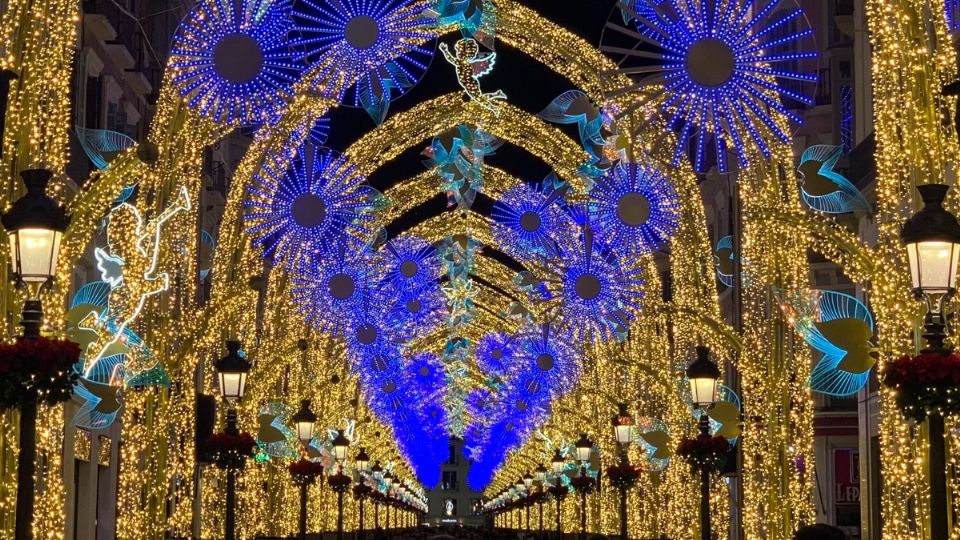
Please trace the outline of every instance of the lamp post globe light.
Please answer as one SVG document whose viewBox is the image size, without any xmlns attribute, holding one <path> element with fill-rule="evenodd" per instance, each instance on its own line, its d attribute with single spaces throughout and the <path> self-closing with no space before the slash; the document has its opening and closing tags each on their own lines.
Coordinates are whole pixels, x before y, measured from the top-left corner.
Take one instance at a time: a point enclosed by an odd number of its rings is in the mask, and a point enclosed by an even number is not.
<svg viewBox="0 0 960 540">
<path fill-rule="evenodd" d="M 700 409 L 701 413 L 698 424 L 701 436 L 709 436 L 710 425 L 707 410 L 716 402 L 718 382 L 720 375 L 719 367 L 709 358 L 709 348 L 699 345 L 696 349 L 697 358 L 687 367 L 686 374 L 690 386 L 692 400 L 695 406 Z M 710 533 L 711 529 L 710 518 L 709 487 L 710 480 L 708 466 L 702 465 L 700 472 L 701 495 L 700 506 L 700 535 L 702 540 L 710 540 Z"/>
<path fill-rule="evenodd" d="M 632 439 L 632 431 L 635 423 L 633 418 L 629 413 L 626 403 L 618 403 L 618 412 L 612 417 L 612 423 L 615 439 L 619 446 L 620 452 L 620 462 L 621 466 L 629 466 L 628 449 Z M 617 487 L 620 495 L 619 517 L 620 521 L 620 536 L 621 540 L 627 540 L 627 485 L 621 482 Z"/>
<path fill-rule="evenodd" d="M 301 401 L 301 406 L 297 413 L 293 415 L 292 420 L 298 439 L 305 444 L 310 442 L 315 437 L 315 427 L 318 417 L 314 414 L 310 408 L 311 402 L 310 400 L 305 399 Z"/>
<path fill-rule="evenodd" d="M 576 456 L 581 465 L 580 472 L 580 477 L 587 478 L 587 468 L 593 448 L 593 443 L 585 433 L 580 435 L 580 438 L 576 441 L 575 446 Z M 580 536 L 581 540 L 586 537 L 586 489 L 579 489 L 581 501 L 580 516 L 581 525 Z"/>
<path fill-rule="evenodd" d="M 940 183 L 916 186 L 925 205 L 905 223 L 901 230 L 901 241 L 905 245 L 911 276 L 912 289 L 916 297 L 924 301 L 926 305 L 923 336 L 927 344 L 922 352 L 949 355 L 952 351 L 944 345 L 945 329 L 944 305 L 956 292 L 955 286 L 960 258 L 960 223 L 953 214 L 944 209 L 942 205 L 949 187 Z M 949 537 L 945 443 L 944 436 L 944 416 L 938 412 L 927 415 L 929 444 L 930 514 L 931 540 L 945 540 Z"/>
<path fill-rule="evenodd" d="M 215 362 L 215 367 L 220 383 L 220 390 L 221 396 L 228 404 L 228 409 L 226 417 L 226 433 L 230 435 L 238 435 L 236 405 L 243 397 L 246 385 L 246 378 L 253 365 L 241 352 L 241 342 L 234 340 L 225 342 L 229 353 Z M 227 468 L 225 535 L 225 540 L 235 540 L 236 475 L 236 470 L 232 468 Z"/>
<path fill-rule="evenodd" d="M 44 169 L 31 169 L 20 172 L 27 190 L 0 219 L 8 235 L 11 263 L 16 284 L 28 286 L 28 294 L 22 309 L 20 325 L 24 328 L 23 337 L 27 339 L 39 338 L 43 316 L 42 305 L 39 299 L 39 292 L 42 287 L 52 282 L 55 276 L 62 236 L 71 221 L 64 207 L 46 194 L 46 187 L 53 173 Z M 17 491 L 15 515 L 15 540 L 29 540 L 32 536 L 32 525 L 34 510 L 34 481 L 36 454 L 36 433 L 37 403 L 31 403 L 20 407 L 19 432 L 19 449 L 17 463 Z"/>
<path fill-rule="evenodd" d="M 355 458 L 355 466 L 358 471 L 366 471 L 369 464 L 370 459 L 364 448 L 362 447 Z"/>
</svg>

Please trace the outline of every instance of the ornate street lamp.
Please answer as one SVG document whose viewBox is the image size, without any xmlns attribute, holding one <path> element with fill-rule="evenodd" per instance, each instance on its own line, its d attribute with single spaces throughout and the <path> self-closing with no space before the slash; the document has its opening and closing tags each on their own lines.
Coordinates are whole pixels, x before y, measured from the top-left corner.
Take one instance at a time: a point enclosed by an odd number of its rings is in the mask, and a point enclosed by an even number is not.
<svg viewBox="0 0 960 540">
<path fill-rule="evenodd" d="M 575 446 L 577 460 L 585 467 L 586 462 L 590 461 L 590 456 L 593 448 L 593 444 L 587 434 L 581 434 L 580 438 L 576 441 Z"/>
<path fill-rule="evenodd" d="M 539 487 L 539 494 L 537 499 L 538 507 L 539 534 L 542 538 L 543 532 L 543 504 L 545 500 L 545 484 L 548 471 L 541 463 L 535 470 L 534 475 L 535 481 Z"/>
<path fill-rule="evenodd" d="M 344 435 L 342 431 L 338 431 L 337 435 L 332 442 L 332 447 L 336 461 L 340 464 L 341 468 L 347 457 L 347 452 L 350 442 Z"/>
<path fill-rule="evenodd" d="M 236 405 L 242 398 L 244 394 L 247 375 L 252 368 L 252 363 L 240 354 L 241 345 L 239 341 L 231 340 L 226 342 L 228 354 L 214 363 L 220 382 L 220 390 L 221 396 L 228 404 L 228 409 L 226 417 L 226 433 L 230 435 L 238 435 Z M 225 540 L 235 540 L 236 474 L 236 468 L 228 467 L 227 472 L 225 534 Z"/>
<path fill-rule="evenodd" d="M 620 450 L 620 465 L 624 467 L 629 466 L 628 449 L 632 439 L 632 430 L 635 423 L 633 418 L 629 413 L 627 409 L 627 405 L 623 403 L 618 403 L 618 412 L 612 417 L 612 423 L 615 438 Z M 628 485 L 624 482 L 620 482 L 617 487 L 619 491 L 620 499 L 619 515 L 620 523 L 620 536 L 621 540 L 627 540 L 627 495 Z"/>
<path fill-rule="evenodd" d="M 707 411 L 716 401 L 716 391 L 720 374 L 719 367 L 709 359 L 709 348 L 702 346 L 696 347 L 697 358 L 687 367 L 686 374 L 690 384 L 692 400 L 695 406 L 701 410 L 698 426 L 701 436 L 709 436 L 710 425 Z M 710 526 L 709 477 L 709 469 L 705 463 L 701 468 L 700 474 L 701 490 L 700 513 L 700 531 L 702 540 L 710 540 L 711 524 Z"/>
<path fill-rule="evenodd" d="M 375 482 L 374 489 L 379 489 L 378 483 L 384 479 L 383 470 L 378 459 L 371 468 L 371 473 L 376 483 Z M 373 498 L 374 510 L 374 528 L 379 529 L 379 498 Z"/>
<path fill-rule="evenodd" d="M 310 400 L 305 399 L 301 401 L 301 407 L 297 413 L 293 415 L 292 420 L 298 438 L 302 443 L 307 444 L 314 438 L 315 432 L 315 427 L 318 417 L 314 414 L 310 408 Z"/>
<path fill-rule="evenodd" d="M 18 286 L 27 285 L 28 296 L 23 305 L 20 324 L 24 329 L 23 338 L 34 339 L 39 337 L 43 316 L 42 305 L 39 299 L 39 290 L 54 279 L 62 236 L 70 222 L 70 217 L 62 206 L 46 194 L 46 187 L 52 175 L 50 171 L 42 169 L 33 169 L 20 172 L 27 190 L 0 219 L 8 234 L 11 261 L 14 279 Z M 35 462 L 36 458 L 36 428 L 37 406 L 36 402 L 23 405 L 20 409 L 16 507 L 15 514 L 15 540 L 29 540 L 32 536 Z M 8 89 L 10 81 L 5 70 L 2 79 Z"/>
<path fill-rule="evenodd" d="M 556 449 L 553 457 L 551 460 L 551 466 L 554 474 L 558 476 L 563 473 L 566 465 L 566 461 L 561 454 L 559 449 Z"/>
<path fill-rule="evenodd" d="M 355 458 L 355 463 L 359 478 L 358 482 L 358 486 L 354 492 L 358 500 L 359 512 L 359 525 L 358 536 L 360 540 L 365 539 L 364 518 L 364 502 L 369 489 L 364 483 L 363 473 L 368 467 L 370 459 L 363 446 Z"/>
<path fill-rule="evenodd" d="M 228 430 L 232 428 L 229 422 L 233 421 L 233 427 L 235 431 L 236 415 L 235 405 L 244 396 L 247 375 L 252 368 L 252 363 L 243 356 L 240 351 L 241 345 L 239 341 L 232 340 L 225 342 L 228 350 L 228 355 L 216 361 L 215 368 L 217 372 L 220 384 L 219 390 L 223 399 L 227 402 L 229 406 L 227 419 L 228 423 Z"/>
<path fill-rule="evenodd" d="M 955 216 L 943 208 L 942 203 L 950 186 L 940 184 L 926 184 L 917 187 L 925 206 L 911 217 L 902 227 L 901 238 L 906 247 L 910 269 L 913 290 L 916 297 L 925 301 L 926 311 L 923 336 L 928 344 L 922 352 L 948 354 L 952 351 L 944 345 L 945 333 L 944 305 L 956 292 L 955 286 L 960 255 L 960 225 Z M 928 416 L 931 540 L 946 540 L 949 536 L 947 519 L 948 513 L 946 485 L 946 462 L 944 432 L 944 418 L 942 414 L 935 413 Z"/>
<path fill-rule="evenodd" d="M 366 453 L 365 448 L 362 447 L 355 458 L 355 464 L 357 471 L 361 471 L 361 472 L 366 470 L 370 460 L 369 455 Z"/>
</svg>

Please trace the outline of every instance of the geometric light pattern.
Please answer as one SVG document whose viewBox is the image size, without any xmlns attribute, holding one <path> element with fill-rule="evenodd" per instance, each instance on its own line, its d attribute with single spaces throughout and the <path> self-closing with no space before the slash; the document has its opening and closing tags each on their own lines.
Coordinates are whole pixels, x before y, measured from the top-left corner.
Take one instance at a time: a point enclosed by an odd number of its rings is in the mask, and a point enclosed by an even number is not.
<svg viewBox="0 0 960 540">
<path fill-rule="evenodd" d="M 619 2 L 604 31 L 601 50 L 612 55 L 618 63 L 618 70 L 603 73 L 605 98 L 612 100 L 637 90 L 635 102 L 622 110 L 612 111 L 617 117 L 624 117 L 647 105 L 653 105 L 678 137 L 673 153 L 673 164 L 677 165 L 692 146 L 691 159 L 696 171 L 705 172 L 713 160 L 721 171 L 727 170 L 726 152 L 735 152 L 741 167 L 749 166 L 748 156 L 755 148 L 769 158 L 771 140 L 789 142 L 790 134 L 784 127 L 788 120 L 799 124 L 802 119 L 784 105 L 784 100 L 810 106 L 813 102 L 802 87 L 813 87 L 817 76 L 801 71 L 800 62 L 818 57 L 816 52 L 802 50 L 801 40 L 812 35 L 812 29 L 802 27 L 804 19 L 801 9 L 772 12 L 781 2 L 771 1 L 758 6 L 752 0 L 664 0 L 653 10 L 638 12 L 633 7 L 637 2 Z M 623 75 L 635 77 L 628 86 L 618 82 Z"/>
<path fill-rule="evenodd" d="M 238 0 L 226 2 L 215 0 L 202 0 L 180 24 L 173 39 L 169 66 L 173 72 L 172 82 L 191 108 L 221 125 L 250 124 L 264 121 L 285 106 L 285 100 L 292 96 L 291 86 L 299 77 L 303 66 L 292 51 L 288 39 L 290 29 L 290 0 Z"/>
<path fill-rule="evenodd" d="M 492 231 L 499 247 L 506 253 L 520 261 L 529 262 L 538 257 L 553 257 L 558 255 L 555 238 L 561 230 L 572 225 L 557 204 L 566 190 L 546 183 L 542 188 L 533 189 L 525 183 L 509 189 L 494 205 L 490 215 L 493 219 Z"/>
<path fill-rule="evenodd" d="M 434 36 L 429 30 L 433 20 L 425 16 L 422 2 L 411 0 L 299 0 L 294 7 L 293 17 L 297 35 L 293 45 L 304 52 L 308 63 L 328 62 L 313 80 L 328 82 L 332 87 L 314 89 L 347 105 L 364 108 L 379 123 L 384 119 L 390 100 L 395 99 L 414 86 L 424 74 L 433 57 Z M 331 94 L 336 87 L 339 92 Z"/>
<path fill-rule="evenodd" d="M 679 198 L 674 188 L 664 175 L 652 167 L 640 164 L 620 162 L 603 176 L 596 179 L 593 188 L 589 193 L 590 199 L 588 206 L 592 225 L 617 253 L 622 255 L 647 253 L 663 245 L 676 229 L 679 218 Z"/>
<path fill-rule="evenodd" d="M 291 268 L 323 250 L 329 250 L 341 243 L 348 245 L 347 251 L 354 251 L 368 241 L 373 232 L 373 213 L 379 203 L 379 193 L 367 186 L 361 185 L 365 180 L 345 157 L 307 142 L 299 150 L 289 168 L 284 167 L 279 156 L 265 162 L 254 178 L 254 182 L 248 189 L 245 218 L 254 243 L 263 249 L 264 256 Z"/>
<path fill-rule="evenodd" d="M 626 333 L 630 322 L 640 308 L 643 287 L 642 268 L 634 257 L 619 257 L 595 235 L 591 226 L 585 226 L 581 235 L 572 234 L 564 241 L 563 257 L 546 259 L 544 283 L 547 290 L 545 315 L 564 329 L 577 341 L 597 339 L 604 340 Z"/>
<path fill-rule="evenodd" d="M 333 335 L 353 334 L 363 319 L 366 308 L 375 304 L 371 297 L 375 286 L 382 278 L 382 267 L 376 263 L 368 249 L 350 253 L 342 244 L 337 250 L 327 253 L 313 261 L 302 261 L 294 270 L 292 295 L 307 321 L 320 330 Z"/>
</svg>

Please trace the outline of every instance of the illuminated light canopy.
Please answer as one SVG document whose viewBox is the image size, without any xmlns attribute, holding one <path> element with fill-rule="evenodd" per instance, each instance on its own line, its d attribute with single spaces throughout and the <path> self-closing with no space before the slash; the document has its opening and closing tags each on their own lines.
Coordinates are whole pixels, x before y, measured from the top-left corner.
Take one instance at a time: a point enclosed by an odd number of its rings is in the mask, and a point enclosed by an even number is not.
<svg viewBox="0 0 960 540">
<path fill-rule="evenodd" d="M 652 251 L 663 245 L 676 230 L 680 214 L 679 198 L 673 186 L 664 175 L 652 167 L 639 164 L 621 162 L 603 176 L 596 179 L 593 188 L 590 192 L 589 211 L 593 227 L 618 253 L 625 254 L 644 253 Z"/>
<path fill-rule="evenodd" d="M 584 226 L 582 234 L 566 240 L 563 258 L 548 259 L 547 264 L 547 275 L 543 281 L 549 293 L 546 302 L 547 314 L 571 335 L 577 341 L 595 339 L 604 340 L 626 332 L 631 321 L 640 307 L 643 285 L 642 270 L 635 258 L 618 258 L 593 232 L 591 226 Z"/>
<path fill-rule="evenodd" d="M 289 0 L 238 0 L 229 2 L 202 0 L 181 23 L 173 39 L 169 67 L 173 73 L 172 82 L 191 108 L 218 123 L 228 125 L 257 123 L 265 120 L 285 106 L 285 100 L 292 97 L 291 87 L 300 75 L 303 66 L 291 50 L 288 35 L 291 29 Z"/>
<path fill-rule="evenodd" d="M 245 219 L 254 243 L 262 247 L 265 257 L 285 263 L 288 269 L 322 250 L 327 250 L 341 242 L 347 242 L 351 247 L 346 251 L 355 251 L 373 235 L 373 212 L 377 209 L 381 195 L 375 190 L 362 184 L 364 179 L 347 159 L 331 151 L 308 143 L 301 147 L 291 166 L 287 168 L 279 156 L 275 156 L 273 161 L 267 161 L 256 175 L 247 195 Z"/>
<path fill-rule="evenodd" d="M 524 184 L 511 188 L 494 204 L 491 214 L 494 220 L 493 229 L 494 238 L 502 250 L 520 261 L 530 261 L 539 256 L 553 257 L 558 254 L 555 237 L 569 224 L 557 201 L 561 200 L 565 190 L 546 184 L 541 188 L 534 189 Z"/>
<path fill-rule="evenodd" d="M 641 107 L 657 107 L 669 128 L 680 132 L 673 156 L 674 165 L 678 164 L 692 145 L 692 163 L 697 171 L 705 172 L 714 161 L 721 171 L 727 170 L 726 152 L 735 152 L 742 167 L 749 166 L 748 156 L 752 145 L 766 157 L 770 156 L 770 139 L 788 143 L 791 135 L 783 128 L 787 120 L 800 124 L 801 118 L 788 108 L 789 101 L 810 106 L 813 102 L 804 90 L 794 91 L 797 81 L 812 89 L 817 76 L 801 71 L 803 60 L 817 58 L 810 41 L 811 51 L 803 51 L 801 42 L 812 36 L 812 30 L 802 27 L 805 20 L 801 9 L 773 11 L 781 2 L 771 1 L 754 11 L 755 3 L 747 0 L 732 0 L 723 4 L 712 0 L 665 0 L 651 12 L 634 10 L 635 2 L 618 2 L 605 28 L 600 49 L 617 60 L 618 69 L 601 73 L 605 97 L 611 101 L 633 92 L 638 99 L 624 109 L 611 111 L 618 117 L 630 116 Z M 622 76 L 634 78 L 632 84 L 623 86 Z"/>
<path fill-rule="evenodd" d="M 427 70 L 434 54 L 434 35 L 430 29 L 433 22 L 424 12 L 424 3 L 413 0 L 301 0 L 294 5 L 293 18 L 298 36 L 294 45 L 304 51 L 308 63 L 313 64 L 331 60 L 314 79 L 329 86 L 317 90 L 334 98 L 346 105 L 364 108 L 379 123 L 385 118 L 389 102 L 401 96 L 415 85 Z M 348 83 L 356 80 L 356 84 L 340 84 L 345 77 Z"/>
</svg>

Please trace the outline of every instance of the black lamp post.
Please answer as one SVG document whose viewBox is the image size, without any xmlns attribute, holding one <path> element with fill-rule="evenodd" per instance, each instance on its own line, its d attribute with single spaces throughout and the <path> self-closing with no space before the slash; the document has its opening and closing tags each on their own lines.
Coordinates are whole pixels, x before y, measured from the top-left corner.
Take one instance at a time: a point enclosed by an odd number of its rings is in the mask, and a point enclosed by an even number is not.
<svg viewBox="0 0 960 540">
<path fill-rule="evenodd" d="M 580 476 L 585 478 L 587 475 L 587 467 L 593 447 L 593 443 L 586 434 L 582 434 L 575 444 L 576 456 L 581 465 Z M 587 491 L 584 489 L 580 489 L 581 504 L 580 511 L 581 530 L 580 533 L 581 540 L 584 540 L 586 536 L 586 499 Z"/>
<path fill-rule="evenodd" d="M 347 457 L 347 452 L 350 442 L 344 435 L 340 430 L 332 442 L 332 446 L 335 458 L 339 465 L 338 475 L 343 475 L 343 465 Z M 343 493 L 345 488 L 341 489 L 337 489 L 337 540 L 343 540 Z"/>
<path fill-rule="evenodd" d="M 697 358 L 687 367 L 686 374 L 689 382 L 693 404 L 701 410 L 698 426 L 702 436 L 709 436 L 709 419 L 707 411 L 716 401 L 716 391 L 720 374 L 719 367 L 709 359 L 709 348 L 702 346 L 696 347 Z M 710 482 L 709 470 L 707 466 L 703 465 L 700 472 L 701 491 L 700 512 L 700 535 L 702 540 L 710 540 L 711 525 L 710 518 L 709 486 Z"/>
<path fill-rule="evenodd" d="M 370 459 L 364 448 L 361 448 L 355 459 L 356 467 L 359 478 L 359 485 L 364 486 L 363 474 L 366 470 Z M 362 487 L 358 497 L 359 521 L 359 526 L 358 535 L 360 540 L 365 539 L 364 520 L 364 502 L 366 498 L 366 493 Z"/>
<path fill-rule="evenodd" d="M 559 449 L 556 449 L 553 457 L 551 460 L 551 465 L 555 478 L 555 483 L 558 488 L 563 486 L 561 477 L 566 465 L 566 461 L 561 454 Z M 561 508 L 562 496 L 558 493 L 555 497 L 556 504 L 555 525 L 558 540 L 562 540 L 563 535 L 561 525 Z"/>
<path fill-rule="evenodd" d="M 20 325 L 25 339 L 34 339 L 40 337 L 43 313 L 39 295 L 39 289 L 54 280 L 62 235 L 71 221 L 63 207 L 46 194 L 46 187 L 52 175 L 50 171 L 42 169 L 32 169 L 21 172 L 27 191 L 0 219 L 8 234 L 11 261 L 17 286 L 28 286 L 28 298 L 23 305 Z M 19 441 L 15 530 L 15 540 L 30 540 L 32 536 L 35 461 L 36 455 L 36 430 L 37 402 L 22 405 L 20 410 Z"/>
<path fill-rule="evenodd" d="M 944 345 L 945 333 L 944 305 L 956 292 L 955 286 L 960 255 L 960 225 L 954 215 L 944 209 L 942 204 L 949 187 L 940 183 L 917 186 L 925 205 L 905 223 L 901 231 L 901 239 L 907 250 L 913 289 L 916 297 L 925 301 L 927 307 L 924 324 L 924 337 L 928 346 L 921 352 L 930 353 L 950 354 L 951 350 Z M 931 540 L 947 540 L 949 536 L 946 482 L 946 462 L 944 432 L 944 416 L 938 412 L 927 415 L 929 443 L 930 511 Z"/>
<path fill-rule="evenodd" d="M 545 498 L 545 488 L 547 473 L 547 469 L 541 464 L 535 469 L 534 478 L 539 488 L 539 495 L 537 499 L 538 509 L 538 522 L 539 536 L 543 537 L 543 505 Z"/>
<path fill-rule="evenodd" d="M 302 400 L 300 409 L 291 419 L 298 438 L 302 444 L 307 444 L 313 439 L 315 431 L 315 425 L 318 418 L 310 409 L 310 400 Z M 298 526 L 300 540 L 306 540 L 308 491 L 309 483 L 305 481 L 301 481 L 299 485 L 300 493 L 300 508 Z"/>
<path fill-rule="evenodd" d="M 383 476 L 383 480 L 385 484 L 387 489 L 386 493 L 389 494 L 390 489 L 393 483 L 394 479 L 392 475 L 389 471 Z M 389 502 L 387 508 L 385 509 L 386 519 L 386 529 L 391 529 L 391 519 L 389 507 Z"/>
<path fill-rule="evenodd" d="M 612 424 L 614 431 L 615 439 L 618 444 L 620 451 L 620 462 L 623 467 L 629 465 L 628 448 L 631 442 L 634 419 L 628 412 L 626 404 L 620 403 L 618 406 L 618 412 L 612 417 Z M 621 540 L 627 540 L 627 483 L 621 482 L 618 486 L 620 498 L 619 516 L 620 524 L 620 536 Z"/>
<path fill-rule="evenodd" d="M 222 397 L 228 404 L 225 432 L 230 435 L 238 435 L 236 405 L 242 398 L 245 392 L 246 378 L 252 367 L 252 363 L 240 354 L 241 345 L 239 341 L 231 340 L 226 342 L 228 354 L 214 363 L 220 382 L 220 392 Z M 228 467 L 226 472 L 227 476 L 225 529 L 225 540 L 235 540 L 236 475 L 236 468 Z"/>
</svg>

